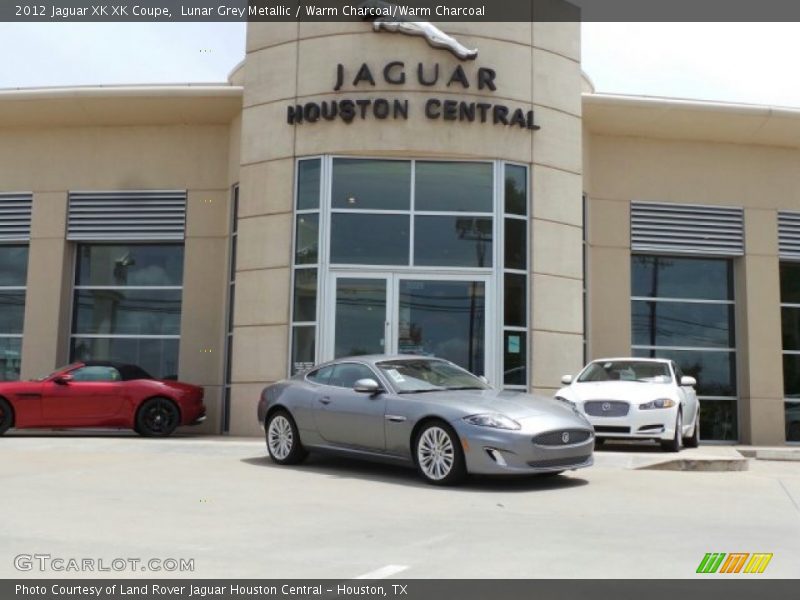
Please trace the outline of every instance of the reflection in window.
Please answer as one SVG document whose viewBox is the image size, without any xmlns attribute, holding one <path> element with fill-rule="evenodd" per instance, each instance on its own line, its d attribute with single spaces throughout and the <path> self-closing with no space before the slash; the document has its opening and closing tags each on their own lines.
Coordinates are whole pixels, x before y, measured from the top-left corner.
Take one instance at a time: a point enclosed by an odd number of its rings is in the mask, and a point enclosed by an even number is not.
<svg viewBox="0 0 800 600">
<path fill-rule="evenodd" d="M 331 217 L 331 264 L 407 265 L 409 260 L 409 217 L 404 215 L 360 214 L 333 213 Z"/>
<path fill-rule="evenodd" d="M 512 165 L 505 165 L 505 213 L 522 216 L 527 215 L 527 168 L 522 166 Z"/>
<path fill-rule="evenodd" d="M 298 161 L 297 192 L 297 210 L 315 210 L 319 209 L 320 195 L 320 181 L 321 159 L 310 159 Z"/>
<path fill-rule="evenodd" d="M 492 218 L 441 216 L 417 216 L 415 220 L 414 241 L 414 264 L 420 266 L 452 266 L 485 268 L 493 265 L 492 242 Z"/>
<path fill-rule="evenodd" d="M 20 376 L 22 335 L 23 331 L 26 294 L 28 255 L 28 245 L 0 245 L 0 381 L 9 381 L 18 380 Z"/>
<path fill-rule="evenodd" d="M 72 361 L 107 360 L 138 365 L 158 378 L 177 378 L 182 298 L 183 259 L 184 251 L 182 244 L 85 244 L 79 246 L 73 306 L 71 357 Z"/>
<path fill-rule="evenodd" d="M 728 259 L 663 256 L 634 255 L 631 260 L 632 274 L 632 352 L 634 356 L 666 358 L 674 360 L 683 372 L 697 380 L 696 390 L 701 402 L 701 436 L 707 440 L 737 440 L 736 365 L 732 262 Z"/>
<path fill-rule="evenodd" d="M 410 210 L 411 162 L 407 161 L 352 159 L 338 158 L 333 160 L 332 187 L 332 208 L 337 209 L 404 210 Z"/>
<path fill-rule="evenodd" d="M 297 220 L 295 256 L 295 264 L 315 264 L 318 260 L 319 215 L 315 213 L 302 213 L 297 216 Z"/>
<path fill-rule="evenodd" d="M 491 213 L 494 209 L 493 202 L 493 166 L 488 163 L 446 162 L 433 162 L 417 161 L 415 173 L 415 211 L 477 212 Z"/>
<path fill-rule="evenodd" d="M 632 260 L 632 296 L 639 297 L 720 300 L 733 300 L 733 274 L 731 262 L 727 259 L 692 258 L 651 255 L 633 255 Z"/>
<path fill-rule="evenodd" d="M 786 441 L 795 442 L 800 442 L 800 262 L 783 261 L 780 265 L 783 363 L 783 381 L 785 404 L 785 417 Z"/>
<path fill-rule="evenodd" d="M 155 377 L 161 379 L 178 379 L 178 364 L 179 338 L 134 338 L 92 337 L 73 336 L 71 346 L 71 361 L 106 360 L 137 365 Z"/>
<path fill-rule="evenodd" d="M 732 348 L 736 345 L 733 338 L 734 328 L 734 312 L 732 304 L 716 304 L 648 301 L 632 301 L 632 312 L 633 344 L 652 346 L 681 346 Z"/>
</svg>

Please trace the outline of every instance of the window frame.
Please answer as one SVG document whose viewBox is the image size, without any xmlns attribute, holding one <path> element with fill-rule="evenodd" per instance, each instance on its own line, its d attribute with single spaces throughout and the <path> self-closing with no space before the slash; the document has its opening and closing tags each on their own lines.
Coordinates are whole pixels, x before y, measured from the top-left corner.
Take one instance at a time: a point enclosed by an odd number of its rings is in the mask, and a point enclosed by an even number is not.
<svg viewBox="0 0 800 600">
<path fill-rule="evenodd" d="M 311 368 L 330 358 L 325 353 L 330 326 L 322 322 L 325 311 L 324 299 L 332 300 L 331 275 L 351 272 L 354 276 L 379 272 L 397 276 L 415 275 L 422 277 L 448 276 L 453 277 L 486 277 L 490 285 L 486 288 L 487 300 L 493 307 L 493 315 L 486 320 L 487 338 L 486 362 L 493 365 L 494 375 L 487 373 L 497 388 L 527 391 L 532 384 L 531 369 L 533 351 L 530 334 L 532 309 L 532 295 L 530 287 L 532 267 L 532 239 L 533 190 L 531 183 L 531 164 L 500 159 L 473 159 L 430 157 L 418 158 L 359 155 L 320 154 L 297 157 L 294 162 L 290 296 L 290 311 L 286 373 L 291 377 Z M 331 216 L 340 213 L 348 214 L 407 215 L 409 222 L 408 261 L 403 265 L 384 265 L 352 263 L 332 263 L 330 259 L 331 243 Z M 486 217 L 492 220 L 492 265 L 488 267 L 414 265 L 415 216 Z M 411 201 L 408 210 L 385 210 L 334 208 L 332 202 L 333 161 L 339 158 L 364 160 L 397 161 L 411 163 L 410 174 Z M 491 212 L 474 212 L 416 210 L 415 201 L 416 162 L 437 163 L 490 164 L 493 176 L 493 206 Z M 525 276 L 525 326 L 504 326 L 504 306 L 505 222 L 506 218 L 526 221 L 525 269 L 509 269 L 509 273 L 516 273 Z M 312 321 L 295 321 L 294 302 L 297 270 L 317 268 L 316 320 Z M 492 341 L 498 338 L 502 341 L 506 330 L 518 332 L 524 339 L 525 384 L 504 384 L 504 345 Z M 295 260 L 297 240 L 296 231 L 298 215 L 319 213 L 317 264 L 298 264 Z M 519 167 L 525 169 L 526 215 L 505 212 L 505 166 Z M 298 209 L 298 202 L 300 162 L 319 159 L 319 203 L 317 207 Z M 295 364 L 295 335 L 302 327 L 313 331 L 314 349 L 310 366 L 304 361 Z"/>
</svg>

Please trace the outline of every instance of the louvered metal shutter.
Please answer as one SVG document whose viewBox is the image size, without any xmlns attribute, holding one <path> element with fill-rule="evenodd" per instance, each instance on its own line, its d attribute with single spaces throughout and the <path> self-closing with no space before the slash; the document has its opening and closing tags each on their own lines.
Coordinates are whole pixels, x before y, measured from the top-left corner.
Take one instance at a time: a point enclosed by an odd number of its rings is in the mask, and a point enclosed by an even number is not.
<svg viewBox="0 0 800 600">
<path fill-rule="evenodd" d="M 118 191 L 116 192 L 70 192 L 69 197 L 69 207 L 67 239 L 78 241 L 103 241 L 126 240 L 147 241 L 170 240 L 183 240 L 185 232 L 186 191 Z"/>
<path fill-rule="evenodd" d="M 697 205 L 632 202 L 631 207 L 631 251 L 661 252 L 685 254 L 730 255 L 736 256 L 744 255 L 743 208 Z"/>
<path fill-rule="evenodd" d="M 30 237 L 32 202 L 32 193 L 0 193 L 0 241 L 28 241 Z"/>
<path fill-rule="evenodd" d="M 779 253 L 781 258 L 787 258 L 800 259 L 800 212 L 784 212 L 780 211 L 778 215 L 779 243 Z"/>
</svg>

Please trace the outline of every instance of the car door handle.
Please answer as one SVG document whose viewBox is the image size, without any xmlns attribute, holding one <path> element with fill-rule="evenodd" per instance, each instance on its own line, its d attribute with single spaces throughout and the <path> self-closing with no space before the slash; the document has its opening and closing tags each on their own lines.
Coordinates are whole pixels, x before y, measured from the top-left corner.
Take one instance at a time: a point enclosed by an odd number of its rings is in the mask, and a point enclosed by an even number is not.
<svg viewBox="0 0 800 600">
<path fill-rule="evenodd" d="M 394 415 L 387 415 L 386 414 L 385 419 L 391 422 L 395 422 L 397 423 L 406 421 L 408 419 L 404 416 Z"/>
<path fill-rule="evenodd" d="M 322 397 L 318 398 L 319 402 L 325 405 L 327 405 L 331 403 L 331 398 L 329 397 Z"/>
</svg>

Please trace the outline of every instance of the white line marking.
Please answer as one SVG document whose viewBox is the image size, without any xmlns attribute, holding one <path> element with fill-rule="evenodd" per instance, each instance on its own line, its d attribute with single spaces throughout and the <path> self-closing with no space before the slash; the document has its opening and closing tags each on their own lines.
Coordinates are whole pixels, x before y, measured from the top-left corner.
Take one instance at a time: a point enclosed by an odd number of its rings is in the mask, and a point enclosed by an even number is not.
<svg viewBox="0 0 800 600">
<path fill-rule="evenodd" d="M 403 565 L 387 565 L 383 567 L 353 578 L 356 579 L 381 579 L 386 578 L 406 570 L 410 567 Z"/>
</svg>

